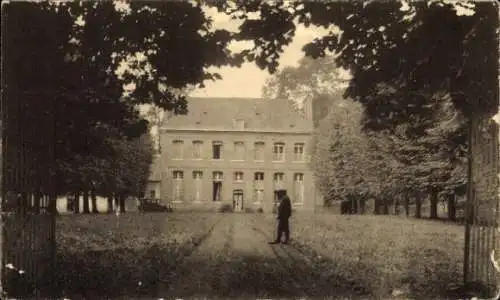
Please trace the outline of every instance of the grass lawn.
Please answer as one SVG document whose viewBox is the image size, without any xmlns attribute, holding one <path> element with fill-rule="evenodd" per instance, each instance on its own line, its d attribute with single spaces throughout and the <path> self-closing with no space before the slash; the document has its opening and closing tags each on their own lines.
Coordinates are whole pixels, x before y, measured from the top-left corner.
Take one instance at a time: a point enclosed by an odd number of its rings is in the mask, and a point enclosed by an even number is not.
<svg viewBox="0 0 500 300">
<path fill-rule="evenodd" d="M 75 300 L 81 297 L 89 299 L 95 299 L 102 298 L 104 294 L 108 297 L 126 296 L 134 298 L 154 294 L 160 283 L 168 281 L 174 274 L 174 270 L 178 261 L 182 256 L 187 255 L 192 248 L 203 240 L 212 226 L 216 223 L 220 216 L 215 214 L 147 213 L 149 214 L 129 213 L 118 216 L 114 215 L 69 215 L 59 217 L 57 221 L 58 265 L 59 271 L 57 281 L 61 294 Z"/>
<path fill-rule="evenodd" d="M 403 293 L 417 299 L 456 299 L 458 290 L 462 285 L 464 227 L 455 224 L 392 216 L 356 215 L 333 215 L 325 213 L 312 216 L 297 214 L 290 220 L 292 243 L 317 264 L 320 275 L 325 282 L 339 285 L 339 289 L 350 288 L 358 294 L 385 299 L 393 294 Z M 274 223 L 273 216 L 266 216 L 268 223 Z"/>
<path fill-rule="evenodd" d="M 413 299 L 458 299 L 456 290 L 461 286 L 463 255 L 463 226 L 452 224 L 392 216 L 352 216 L 324 214 L 313 215 L 296 214 L 291 219 L 292 246 L 296 248 L 315 265 L 313 273 L 303 276 L 314 276 L 319 288 L 333 285 L 344 291 L 348 290 L 359 297 L 386 299 L 400 293 Z M 213 213 L 155 213 L 145 214 L 132 213 L 119 216 L 111 215 L 94 215 L 62 216 L 58 218 L 57 233 L 58 242 L 59 288 L 64 295 L 74 300 L 84 296 L 89 299 L 124 296 L 136 298 L 157 295 L 162 283 L 167 282 L 175 276 L 176 266 L 185 255 L 206 237 L 209 230 L 224 215 Z M 255 214 L 259 225 L 267 231 L 274 226 L 274 217 L 268 214 Z M 265 243 L 261 247 L 270 247 Z"/>
</svg>

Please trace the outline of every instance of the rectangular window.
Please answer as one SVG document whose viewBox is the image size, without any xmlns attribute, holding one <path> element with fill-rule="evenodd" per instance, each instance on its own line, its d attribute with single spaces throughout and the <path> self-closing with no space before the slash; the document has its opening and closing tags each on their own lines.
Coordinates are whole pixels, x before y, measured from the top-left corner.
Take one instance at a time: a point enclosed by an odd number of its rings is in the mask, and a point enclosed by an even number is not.
<svg viewBox="0 0 500 300">
<path fill-rule="evenodd" d="M 296 173 L 295 175 L 294 173 L 294 197 L 293 202 L 298 203 L 303 203 L 304 197 L 304 186 L 303 182 L 304 178 L 304 174 L 300 173 Z"/>
<path fill-rule="evenodd" d="M 276 190 L 283 189 L 284 187 L 284 173 L 275 173 L 274 176 L 273 180 L 274 182 L 274 189 Z"/>
<path fill-rule="evenodd" d="M 262 203 L 262 202 L 264 198 L 264 181 L 263 183 L 264 177 L 264 173 L 262 172 L 257 172 L 256 174 L 255 172 L 254 180 L 253 199 L 255 203 Z"/>
<path fill-rule="evenodd" d="M 214 173 L 213 171 L 213 180 L 216 181 L 222 181 L 223 179 L 223 173 L 219 171 L 215 171 Z"/>
<path fill-rule="evenodd" d="M 244 177 L 244 176 L 243 172 L 234 172 L 234 181 L 238 182 L 242 182 Z"/>
<path fill-rule="evenodd" d="M 197 180 L 201 180 L 203 177 L 203 172 L 199 171 L 193 171 L 193 179 Z"/>
<path fill-rule="evenodd" d="M 213 197 L 212 201 L 215 202 L 219 202 L 221 201 L 222 183 L 223 182 L 213 182 Z"/>
<path fill-rule="evenodd" d="M 203 141 L 193 141 L 193 151 L 192 156 L 193 154 L 193 159 L 201 159 L 202 157 L 202 151 Z"/>
<path fill-rule="evenodd" d="M 245 158 L 245 146 L 243 142 L 235 142 L 234 145 L 234 160 L 241 161 L 243 161 Z"/>
<path fill-rule="evenodd" d="M 152 189 L 149 194 L 150 199 L 156 199 L 156 190 Z"/>
<path fill-rule="evenodd" d="M 254 147 L 254 160 L 257 161 L 264 161 L 264 156 L 265 150 L 264 152 L 265 146 L 264 142 L 255 142 Z"/>
<path fill-rule="evenodd" d="M 273 146 L 273 161 L 284 161 L 284 148 L 285 144 L 283 143 L 275 143 Z"/>
<path fill-rule="evenodd" d="M 274 176 L 274 181 L 283 181 L 284 179 L 284 173 L 275 173 Z"/>
<path fill-rule="evenodd" d="M 262 203 L 264 198 L 264 192 L 263 188 L 259 188 L 257 186 L 254 190 L 254 202 L 257 203 Z"/>
<path fill-rule="evenodd" d="M 173 144 L 173 149 L 172 158 L 175 159 L 182 159 L 183 157 L 183 141 L 179 140 L 175 140 L 171 143 Z"/>
<path fill-rule="evenodd" d="M 245 121 L 240 119 L 236 119 L 235 121 L 234 119 L 234 125 L 236 129 L 240 130 L 244 130 L 246 126 Z"/>
<path fill-rule="evenodd" d="M 174 171 L 173 174 L 173 178 L 178 180 L 182 180 L 183 178 L 183 171 Z"/>
<path fill-rule="evenodd" d="M 201 201 L 202 190 L 202 186 L 203 172 L 199 171 L 193 171 L 194 187 L 195 194 L 194 197 L 194 201 Z"/>
<path fill-rule="evenodd" d="M 173 174 L 173 197 L 174 201 L 178 202 L 182 202 L 184 195 L 184 188 L 183 175 L 183 171 L 174 171 Z"/>
<path fill-rule="evenodd" d="M 294 161 L 304 161 L 304 144 L 302 143 L 295 143 L 294 148 Z"/>
<path fill-rule="evenodd" d="M 294 181 L 298 182 L 302 182 L 304 177 L 305 176 L 301 173 L 298 173 L 294 174 Z"/>
<path fill-rule="evenodd" d="M 213 154 L 212 157 L 214 159 L 222 159 L 222 142 L 213 142 L 212 149 Z"/>
</svg>

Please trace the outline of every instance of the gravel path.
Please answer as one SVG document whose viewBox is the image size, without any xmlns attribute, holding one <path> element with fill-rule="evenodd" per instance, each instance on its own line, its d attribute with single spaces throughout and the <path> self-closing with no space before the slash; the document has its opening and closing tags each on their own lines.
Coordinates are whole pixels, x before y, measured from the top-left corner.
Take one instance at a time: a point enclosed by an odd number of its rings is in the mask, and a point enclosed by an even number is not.
<svg viewBox="0 0 500 300">
<path fill-rule="evenodd" d="M 307 263 L 301 255 L 291 249 L 285 250 L 288 245 L 267 245 L 274 233 L 274 228 L 268 228 L 259 222 L 259 216 L 248 214 L 227 214 L 216 226 L 209 237 L 188 257 L 183 261 L 177 269 L 175 281 L 169 284 L 167 298 L 173 297 L 182 298 L 236 298 L 240 299 L 273 298 L 303 298 L 306 294 L 294 271 L 294 266 L 298 263 L 303 266 Z"/>
</svg>

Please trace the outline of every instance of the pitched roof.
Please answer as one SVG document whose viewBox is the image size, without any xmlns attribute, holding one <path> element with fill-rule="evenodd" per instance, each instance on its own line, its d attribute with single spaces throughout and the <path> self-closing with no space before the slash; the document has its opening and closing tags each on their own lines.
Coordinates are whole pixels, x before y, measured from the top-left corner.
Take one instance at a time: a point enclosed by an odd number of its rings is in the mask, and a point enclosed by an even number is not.
<svg viewBox="0 0 500 300">
<path fill-rule="evenodd" d="M 149 181 L 161 181 L 161 158 L 159 155 L 155 155 L 153 158 L 152 165 L 151 163 L 150 170 Z"/>
<path fill-rule="evenodd" d="M 187 100 L 188 112 L 186 115 L 177 115 L 163 120 L 162 128 L 167 129 L 231 130 L 238 130 L 235 124 L 235 120 L 242 120 L 245 124 L 245 128 L 239 130 L 250 131 L 267 131 L 290 132 L 312 132 L 312 122 L 306 119 L 301 113 L 296 110 L 285 100 L 270 100 L 251 98 L 191 98 Z"/>
</svg>

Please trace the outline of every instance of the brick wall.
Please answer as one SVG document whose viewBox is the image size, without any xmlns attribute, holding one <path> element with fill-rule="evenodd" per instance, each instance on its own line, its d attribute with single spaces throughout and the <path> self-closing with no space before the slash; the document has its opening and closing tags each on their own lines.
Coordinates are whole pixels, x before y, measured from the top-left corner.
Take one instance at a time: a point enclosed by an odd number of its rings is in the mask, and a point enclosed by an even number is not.
<svg viewBox="0 0 500 300">
<path fill-rule="evenodd" d="M 295 173 L 304 173 L 304 203 L 295 205 L 295 210 L 314 210 L 318 200 L 314 185 L 312 172 L 308 168 L 310 133 L 274 133 L 238 132 L 170 131 L 162 131 L 161 136 L 161 146 L 163 150 L 161 160 L 161 171 L 162 175 L 161 194 L 164 201 L 171 202 L 173 194 L 173 171 L 179 170 L 184 172 L 184 198 L 183 203 L 173 203 L 174 208 L 205 209 L 216 209 L 223 203 L 232 205 L 233 190 L 238 189 L 244 190 L 244 207 L 257 208 L 261 207 L 266 211 L 272 210 L 274 196 L 273 179 L 273 174 L 277 172 L 284 172 L 284 186 L 287 190 L 289 195 L 293 197 L 293 177 Z M 215 171 L 223 172 L 222 191 L 221 203 L 212 203 L 212 173 Z M 262 203 L 254 203 L 253 198 L 254 172 L 264 172 L 264 195 Z M 202 188 L 202 199 L 198 203 L 194 201 L 195 195 L 193 171 L 203 171 Z M 276 141 L 285 143 L 285 160 L 281 162 L 273 162 L 273 145 Z M 183 159 L 174 159 L 168 154 L 174 140 L 183 140 Z M 245 143 L 245 159 L 241 161 L 234 161 L 234 143 L 240 141 Z M 263 162 L 254 161 L 254 143 L 261 141 L 265 143 Z M 218 160 L 212 160 L 212 141 L 219 141 L 223 142 L 222 159 Z M 305 143 L 304 152 L 305 161 L 299 162 L 293 160 L 295 143 Z M 196 140 L 204 141 L 201 159 L 192 159 L 192 143 Z M 244 178 L 242 182 L 235 182 L 232 175 L 237 171 L 244 172 Z"/>
</svg>

